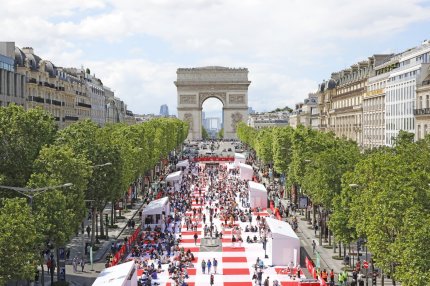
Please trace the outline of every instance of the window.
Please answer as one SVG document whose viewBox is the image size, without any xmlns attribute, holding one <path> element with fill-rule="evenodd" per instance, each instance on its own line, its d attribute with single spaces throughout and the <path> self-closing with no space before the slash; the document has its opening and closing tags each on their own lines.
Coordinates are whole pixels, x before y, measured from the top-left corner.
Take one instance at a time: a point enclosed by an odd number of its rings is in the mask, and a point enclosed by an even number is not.
<svg viewBox="0 0 430 286">
<path fill-rule="evenodd" d="M 429 99 L 430 95 L 428 93 L 426 96 L 426 108 L 430 108 L 430 97 Z"/>
</svg>

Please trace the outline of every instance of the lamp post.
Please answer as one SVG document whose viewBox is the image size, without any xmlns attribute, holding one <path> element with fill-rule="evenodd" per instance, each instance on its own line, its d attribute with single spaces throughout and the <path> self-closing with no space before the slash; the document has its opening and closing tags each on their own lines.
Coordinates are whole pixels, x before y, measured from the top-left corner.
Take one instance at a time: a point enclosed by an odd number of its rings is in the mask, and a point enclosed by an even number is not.
<svg viewBox="0 0 430 286">
<path fill-rule="evenodd" d="M 60 185 L 33 189 L 29 188 L 15 187 L 0 185 L 0 188 L 10 190 L 12 190 L 28 198 L 32 210 L 33 208 L 33 204 L 34 200 L 33 200 L 35 196 L 46 191 L 56 189 L 68 187 L 73 186 L 73 184 L 71 183 L 65 183 L 67 184 Z"/>
</svg>

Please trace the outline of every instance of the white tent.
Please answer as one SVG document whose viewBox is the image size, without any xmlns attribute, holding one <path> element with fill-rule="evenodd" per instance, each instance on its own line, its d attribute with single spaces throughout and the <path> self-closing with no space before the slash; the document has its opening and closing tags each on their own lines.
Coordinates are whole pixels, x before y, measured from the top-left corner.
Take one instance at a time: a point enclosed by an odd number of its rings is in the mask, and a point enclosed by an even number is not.
<svg viewBox="0 0 430 286">
<path fill-rule="evenodd" d="M 103 286 L 107 285 L 112 286 L 137 286 L 137 272 L 134 260 L 104 269 L 99 276 L 91 286 Z"/>
<path fill-rule="evenodd" d="M 227 163 L 227 170 L 229 171 L 236 168 L 237 166 L 233 163 Z"/>
<path fill-rule="evenodd" d="M 253 170 L 252 166 L 246 164 L 240 163 L 239 162 L 240 179 L 245 180 L 252 180 L 253 174 L 254 173 Z"/>
<path fill-rule="evenodd" d="M 235 153 L 234 156 L 234 163 L 237 167 L 239 164 L 240 163 L 245 163 L 246 160 L 245 155 L 244 155 L 240 153 Z"/>
<path fill-rule="evenodd" d="M 289 265 L 292 261 L 295 266 L 299 264 L 300 242 L 299 238 L 293 230 L 289 223 L 275 219 L 267 217 L 266 220 L 267 225 L 271 232 L 272 237 L 271 242 L 269 238 L 268 240 L 267 249 L 272 258 L 272 265 L 280 265 L 284 266 Z"/>
<path fill-rule="evenodd" d="M 148 224 L 152 226 L 156 225 L 160 225 L 163 226 L 162 222 L 170 213 L 170 209 L 168 197 L 164 197 L 157 200 L 152 201 L 143 209 L 142 214 L 142 225 L 148 225 Z M 147 217 L 149 222 L 145 224 Z"/>
<path fill-rule="evenodd" d="M 183 161 L 179 161 L 176 165 L 176 168 L 184 168 L 182 167 L 188 168 L 189 164 L 189 161 L 187 160 L 181 160 Z"/>
<path fill-rule="evenodd" d="M 167 182 L 180 182 L 182 178 L 182 171 L 179 171 L 172 173 L 167 176 L 166 179 Z"/>
<path fill-rule="evenodd" d="M 249 181 L 248 184 L 249 197 L 250 207 L 253 208 L 259 207 L 260 208 L 267 208 L 267 192 L 266 188 L 262 184 L 251 181 Z"/>
</svg>

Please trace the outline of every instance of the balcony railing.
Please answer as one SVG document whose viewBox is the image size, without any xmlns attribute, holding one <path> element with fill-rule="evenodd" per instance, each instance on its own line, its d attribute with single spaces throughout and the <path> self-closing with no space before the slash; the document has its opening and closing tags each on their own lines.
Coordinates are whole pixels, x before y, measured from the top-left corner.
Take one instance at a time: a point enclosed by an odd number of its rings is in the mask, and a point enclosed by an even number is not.
<svg viewBox="0 0 430 286">
<path fill-rule="evenodd" d="M 91 108 L 92 107 L 91 104 L 81 103 L 83 102 L 78 102 L 77 105 L 83 107 L 87 108 Z"/>
<path fill-rule="evenodd" d="M 45 103 L 45 102 L 44 98 L 36 96 L 29 96 L 29 100 L 32 101 L 40 103 Z"/>
<path fill-rule="evenodd" d="M 413 112 L 414 115 L 429 115 L 430 113 L 430 108 L 423 108 L 421 109 L 414 109 Z"/>
<path fill-rule="evenodd" d="M 30 78 L 28 81 L 28 82 L 33 84 L 37 84 L 37 82 L 35 78 Z"/>
<path fill-rule="evenodd" d="M 62 106 L 62 102 L 57 100 L 52 100 L 52 103 L 53 105 Z"/>
<path fill-rule="evenodd" d="M 79 119 L 78 117 L 74 116 L 66 116 L 62 119 L 65 121 L 78 121 Z"/>
</svg>

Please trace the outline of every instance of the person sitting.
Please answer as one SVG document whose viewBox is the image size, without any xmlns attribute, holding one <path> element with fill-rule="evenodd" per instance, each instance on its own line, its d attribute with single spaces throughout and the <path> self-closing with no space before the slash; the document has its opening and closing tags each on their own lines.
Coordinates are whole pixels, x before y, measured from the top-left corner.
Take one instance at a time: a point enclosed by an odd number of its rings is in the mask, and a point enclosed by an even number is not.
<svg viewBox="0 0 430 286">
<path fill-rule="evenodd" d="M 249 228 L 248 225 L 246 225 L 245 230 L 245 232 L 249 232 Z"/>
<path fill-rule="evenodd" d="M 246 240 L 248 244 L 249 243 L 252 243 L 253 242 L 248 235 Z"/>
<path fill-rule="evenodd" d="M 258 240 L 257 235 L 256 237 L 255 233 L 253 239 L 253 240 L 255 244 Z"/>
</svg>

